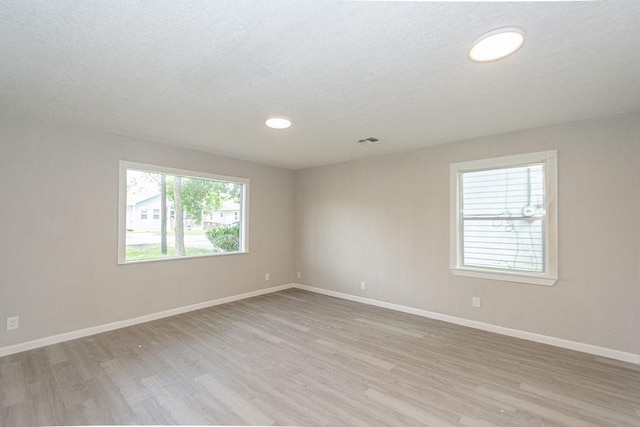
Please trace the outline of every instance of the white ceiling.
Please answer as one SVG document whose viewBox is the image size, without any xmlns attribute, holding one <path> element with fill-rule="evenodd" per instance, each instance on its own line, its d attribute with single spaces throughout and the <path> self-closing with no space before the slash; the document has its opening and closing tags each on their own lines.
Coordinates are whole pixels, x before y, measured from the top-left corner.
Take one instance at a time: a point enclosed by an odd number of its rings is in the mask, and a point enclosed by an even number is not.
<svg viewBox="0 0 640 427">
<path fill-rule="evenodd" d="M 57 1 L 3 0 L 0 5 L 0 110 L 3 114 L 33 117 L 242 158 L 293 169 L 586 118 L 640 110 L 640 0 L 621 0 L 582 2 L 375 2 L 279 0 L 149 0 Z M 514 56 L 494 63 L 476 64 L 466 58 L 471 42 L 485 32 L 503 26 L 518 26 L 526 31 L 525 47 Z M 264 118 L 275 113 L 292 118 L 293 127 L 284 131 L 268 130 L 263 124 Z M 366 147 L 355 141 L 372 136 L 384 140 L 382 144 Z"/>
</svg>

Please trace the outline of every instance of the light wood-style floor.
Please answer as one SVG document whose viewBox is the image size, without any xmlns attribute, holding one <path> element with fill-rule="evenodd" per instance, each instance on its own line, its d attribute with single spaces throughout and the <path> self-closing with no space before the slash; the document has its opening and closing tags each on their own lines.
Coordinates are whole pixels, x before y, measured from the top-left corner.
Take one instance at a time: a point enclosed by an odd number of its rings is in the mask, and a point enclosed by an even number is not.
<svg viewBox="0 0 640 427">
<path fill-rule="evenodd" d="M 288 290 L 0 358 L 0 422 L 1 426 L 116 424 L 187 424 L 348 426 L 453 425 L 483 426 L 490 425 L 640 425 L 640 368 L 583 354 L 297 290 Z"/>
</svg>

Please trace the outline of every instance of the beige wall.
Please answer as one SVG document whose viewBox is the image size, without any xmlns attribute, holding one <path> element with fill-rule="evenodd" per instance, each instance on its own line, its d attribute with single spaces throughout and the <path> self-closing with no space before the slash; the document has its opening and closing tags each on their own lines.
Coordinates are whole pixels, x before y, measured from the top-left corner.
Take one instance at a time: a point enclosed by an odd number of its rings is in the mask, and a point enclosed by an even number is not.
<svg viewBox="0 0 640 427">
<path fill-rule="evenodd" d="M 640 114 L 624 115 L 443 145 L 400 154 L 384 156 L 296 171 L 296 270 L 302 273 L 301 283 L 350 294 L 357 295 L 506 327 L 640 354 Z M 555 286 L 549 287 L 453 276 L 449 271 L 449 163 L 551 149 L 558 149 L 559 257 L 559 279 Z M 471 296 L 482 297 L 482 308 L 471 308 Z M 367 291 L 360 291 L 360 281 L 367 281 Z"/>
<path fill-rule="evenodd" d="M 165 310 L 292 282 L 293 277 L 293 207 L 294 187 L 292 171 L 227 158 L 128 138 L 31 122 L 0 120 L 0 290 L 0 347 L 43 337 L 132 318 Z M 117 266 L 118 163 L 121 159 L 184 169 L 251 178 L 250 253 L 246 254 Z M 20 329 L 9 332 L 5 331 L 4 319 L 14 315 L 20 315 Z M 265 282 L 263 275 L 270 271 L 271 281 Z"/>
</svg>

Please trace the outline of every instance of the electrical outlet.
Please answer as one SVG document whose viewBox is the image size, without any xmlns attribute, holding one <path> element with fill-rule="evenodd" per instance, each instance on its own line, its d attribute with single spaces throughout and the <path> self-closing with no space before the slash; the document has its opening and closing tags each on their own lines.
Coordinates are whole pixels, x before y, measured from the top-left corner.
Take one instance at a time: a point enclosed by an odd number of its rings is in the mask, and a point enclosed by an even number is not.
<svg viewBox="0 0 640 427">
<path fill-rule="evenodd" d="M 266 273 L 265 276 L 265 281 L 269 281 L 270 279 L 270 273 Z"/>
<path fill-rule="evenodd" d="M 481 306 L 481 301 L 480 297 L 472 297 L 472 306 L 476 308 L 482 307 Z"/>
<path fill-rule="evenodd" d="M 363 281 L 362 280 L 360 284 L 361 290 L 366 290 L 366 283 Z"/>
<path fill-rule="evenodd" d="M 15 316 L 13 317 L 9 317 L 7 318 L 6 327 L 7 331 L 12 330 L 18 329 L 19 327 L 19 316 Z"/>
<path fill-rule="evenodd" d="M 297 272 L 297 278 L 300 279 L 301 277 L 301 272 Z"/>
</svg>

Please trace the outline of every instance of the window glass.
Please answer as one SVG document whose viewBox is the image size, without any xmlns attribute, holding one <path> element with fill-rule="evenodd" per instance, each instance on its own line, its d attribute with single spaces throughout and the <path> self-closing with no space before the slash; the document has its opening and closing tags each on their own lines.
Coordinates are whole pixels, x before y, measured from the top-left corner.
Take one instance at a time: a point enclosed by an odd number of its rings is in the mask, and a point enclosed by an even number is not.
<svg viewBox="0 0 640 427">
<path fill-rule="evenodd" d="M 121 215 L 126 216 L 121 223 L 127 229 L 121 230 L 119 257 L 120 263 L 169 258 L 177 258 L 246 252 L 246 215 L 245 202 L 248 190 L 248 179 L 225 177 L 189 171 L 181 171 L 152 166 L 121 162 L 121 177 L 126 185 L 121 185 L 125 206 L 121 206 Z M 231 216 L 224 216 L 225 211 L 232 212 Z M 161 215 L 163 208 L 167 215 Z"/>
</svg>

